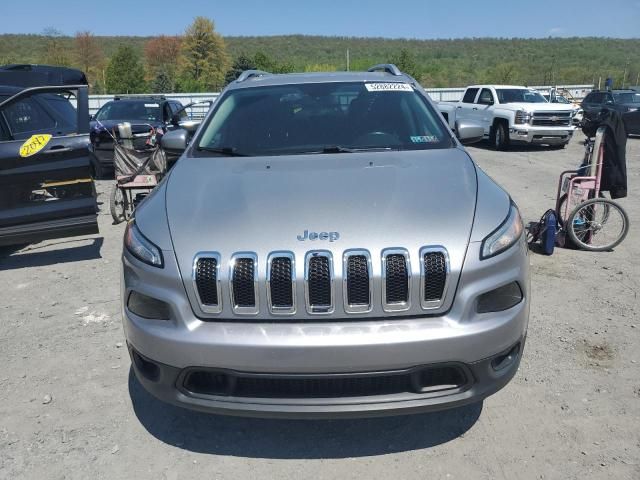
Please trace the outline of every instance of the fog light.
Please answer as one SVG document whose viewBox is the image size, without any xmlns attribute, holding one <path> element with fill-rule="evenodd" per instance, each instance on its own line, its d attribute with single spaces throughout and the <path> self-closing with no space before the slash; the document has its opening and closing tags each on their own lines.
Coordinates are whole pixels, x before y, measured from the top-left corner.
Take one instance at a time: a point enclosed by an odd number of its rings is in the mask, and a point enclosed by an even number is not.
<svg viewBox="0 0 640 480">
<path fill-rule="evenodd" d="M 494 371 L 498 371 L 508 367 L 510 365 L 517 359 L 519 353 L 520 347 L 520 342 L 513 347 L 506 353 L 496 356 L 491 362 L 491 366 Z"/>
<path fill-rule="evenodd" d="M 151 297 L 147 296 L 135 291 L 132 291 L 129 296 L 127 303 L 127 309 L 136 315 L 146 319 L 167 320 L 171 319 L 171 311 L 168 304 L 164 302 Z"/>
<path fill-rule="evenodd" d="M 478 297 L 477 306 L 477 312 L 480 313 L 497 312 L 509 309 L 521 302 L 523 298 L 522 290 L 517 282 L 513 282 L 483 294 Z"/>
</svg>

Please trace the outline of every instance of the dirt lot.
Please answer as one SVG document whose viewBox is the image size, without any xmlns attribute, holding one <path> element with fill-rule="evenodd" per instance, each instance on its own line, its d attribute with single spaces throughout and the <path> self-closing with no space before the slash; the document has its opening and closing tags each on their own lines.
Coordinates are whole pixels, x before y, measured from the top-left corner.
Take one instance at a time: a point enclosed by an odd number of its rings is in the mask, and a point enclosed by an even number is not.
<svg viewBox="0 0 640 480">
<path fill-rule="evenodd" d="M 640 320 L 638 316 L 640 257 L 640 138 L 628 141 L 630 197 L 621 201 L 633 223 L 627 240 L 614 252 L 600 253 L 560 250 L 550 257 L 531 254 L 533 295 L 528 341 L 520 372 L 506 388 L 480 405 L 434 414 L 366 420 L 316 421 L 284 421 L 229 418 L 193 413 L 156 402 L 132 379 L 119 314 L 119 256 L 123 226 L 112 226 L 108 208 L 109 181 L 100 181 L 101 236 L 36 244 L 13 254 L 0 253 L 0 479 L 59 479 L 298 478 L 561 479 L 640 479 Z M 479 165 L 510 191 L 527 220 L 536 220 L 553 203 L 557 174 L 577 164 L 583 152 L 577 137 L 566 150 L 520 149 L 501 154 L 483 147 L 469 148 Z"/>
</svg>

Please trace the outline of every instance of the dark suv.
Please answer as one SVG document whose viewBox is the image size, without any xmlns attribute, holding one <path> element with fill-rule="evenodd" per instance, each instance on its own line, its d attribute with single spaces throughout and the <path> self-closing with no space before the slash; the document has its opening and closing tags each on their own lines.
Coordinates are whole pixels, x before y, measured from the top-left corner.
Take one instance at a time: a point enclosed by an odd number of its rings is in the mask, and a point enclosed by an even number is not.
<svg viewBox="0 0 640 480">
<path fill-rule="evenodd" d="M 187 114 L 180 102 L 176 100 L 167 99 L 163 96 L 142 96 L 128 97 L 120 96 L 104 104 L 91 119 L 91 139 L 93 152 L 100 166 L 100 172 L 106 168 L 113 169 L 113 140 L 111 135 L 118 134 L 117 125 L 126 122 L 130 122 L 134 139 L 134 147 L 143 148 L 151 127 L 156 128 L 173 129 L 172 121 L 177 114 L 179 120 L 187 120 Z"/>
<path fill-rule="evenodd" d="M 640 135 L 640 92 L 630 89 L 624 90 L 594 91 L 587 95 L 582 103 L 585 114 L 585 118 L 591 118 L 598 114 L 604 108 L 613 109 L 621 113 L 627 134 Z"/>
<path fill-rule="evenodd" d="M 40 65 L 11 65 L 0 68 L 0 246 L 38 242 L 46 239 L 98 233 L 96 196 L 89 153 L 88 88 L 84 74 L 78 70 Z"/>
</svg>

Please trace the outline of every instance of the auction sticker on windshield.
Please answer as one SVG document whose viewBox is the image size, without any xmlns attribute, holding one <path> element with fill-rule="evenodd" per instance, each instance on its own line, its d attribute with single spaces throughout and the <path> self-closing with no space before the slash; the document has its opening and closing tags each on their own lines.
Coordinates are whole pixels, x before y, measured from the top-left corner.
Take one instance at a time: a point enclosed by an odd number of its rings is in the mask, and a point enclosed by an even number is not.
<svg viewBox="0 0 640 480">
<path fill-rule="evenodd" d="M 35 134 L 25 141 L 20 148 L 19 153 L 20 157 L 24 157 L 23 158 L 31 156 L 39 152 L 45 147 L 52 137 L 52 135 L 48 134 Z"/>
<path fill-rule="evenodd" d="M 395 91 L 412 92 L 413 88 L 408 83 L 393 82 L 395 83 L 366 83 L 365 85 L 366 89 L 370 92 L 391 91 Z"/>
</svg>

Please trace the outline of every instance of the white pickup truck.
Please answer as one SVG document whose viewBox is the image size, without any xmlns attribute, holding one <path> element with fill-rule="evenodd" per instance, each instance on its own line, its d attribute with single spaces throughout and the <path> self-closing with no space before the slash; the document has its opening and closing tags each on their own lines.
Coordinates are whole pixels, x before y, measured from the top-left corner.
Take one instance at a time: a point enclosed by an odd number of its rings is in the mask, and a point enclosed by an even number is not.
<svg viewBox="0 0 640 480">
<path fill-rule="evenodd" d="M 462 99 L 456 102 L 441 101 L 437 104 L 441 112 L 454 132 L 458 124 L 467 123 L 475 123 L 484 127 L 484 135 L 497 150 L 504 150 L 512 143 L 544 144 L 563 149 L 571 138 L 575 129 L 572 125 L 573 113 L 569 105 L 550 103 L 538 92 L 523 86 L 495 85 L 476 85 L 467 87 Z"/>
</svg>

